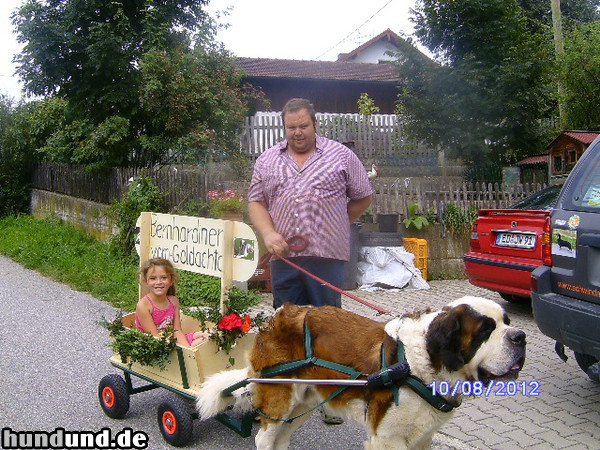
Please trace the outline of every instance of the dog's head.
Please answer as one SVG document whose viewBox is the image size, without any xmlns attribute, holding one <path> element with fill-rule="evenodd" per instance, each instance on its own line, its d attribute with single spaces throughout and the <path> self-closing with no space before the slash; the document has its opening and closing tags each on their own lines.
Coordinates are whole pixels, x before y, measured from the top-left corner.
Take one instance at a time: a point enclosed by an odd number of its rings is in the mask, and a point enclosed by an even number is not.
<svg viewBox="0 0 600 450">
<path fill-rule="evenodd" d="M 445 369 L 451 372 L 461 371 L 467 379 L 488 382 L 493 379 L 516 379 L 523 366 L 525 357 L 526 336 L 524 332 L 511 326 L 508 317 L 497 303 L 487 299 L 475 297 L 464 297 L 449 304 L 432 320 L 425 335 L 426 347 L 433 368 L 437 371 Z"/>
</svg>

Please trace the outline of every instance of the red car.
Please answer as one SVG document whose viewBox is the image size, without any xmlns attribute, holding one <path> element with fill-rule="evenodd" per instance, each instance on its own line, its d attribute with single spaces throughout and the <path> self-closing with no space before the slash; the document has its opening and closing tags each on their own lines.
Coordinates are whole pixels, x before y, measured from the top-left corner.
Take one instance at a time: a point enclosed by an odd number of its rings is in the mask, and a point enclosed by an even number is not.
<svg viewBox="0 0 600 450">
<path fill-rule="evenodd" d="M 557 200 L 562 185 L 554 185 L 541 190 L 506 209 L 483 209 L 478 212 L 479 216 L 474 225 L 471 235 L 469 252 L 464 255 L 465 271 L 472 284 L 498 292 L 502 298 L 510 302 L 519 303 L 530 301 L 531 295 L 530 286 L 531 272 L 542 263 L 542 244 L 543 228 Z"/>
</svg>

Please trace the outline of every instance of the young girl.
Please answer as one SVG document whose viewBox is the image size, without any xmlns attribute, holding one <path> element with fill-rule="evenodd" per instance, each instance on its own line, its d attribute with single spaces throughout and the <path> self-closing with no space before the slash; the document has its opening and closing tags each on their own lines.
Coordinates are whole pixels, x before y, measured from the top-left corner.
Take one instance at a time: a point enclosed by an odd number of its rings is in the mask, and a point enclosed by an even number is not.
<svg viewBox="0 0 600 450">
<path fill-rule="evenodd" d="M 162 258 L 153 258 L 144 262 L 139 272 L 140 280 L 146 283 L 151 291 L 137 302 L 135 318 L 135 324 L 136 328 L 157 337 L 162 330 L 171 325 L 175 331 L 175 336 L 179 345 L 188 346 L 195 346 L 208 339 L 208 334 L 200 331 L 193 333 L 184 334 L 181 330 L 181 323 L 179 302 L 175 294 L 175 286 L 177 279 L 177 274 L 171 262 Z"/>
</svg>

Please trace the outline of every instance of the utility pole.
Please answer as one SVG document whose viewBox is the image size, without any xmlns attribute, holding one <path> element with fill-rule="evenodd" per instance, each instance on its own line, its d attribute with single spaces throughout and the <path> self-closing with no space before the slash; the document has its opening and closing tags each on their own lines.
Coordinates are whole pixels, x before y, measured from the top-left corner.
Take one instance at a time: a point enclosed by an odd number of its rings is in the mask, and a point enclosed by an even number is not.
<svg viewBox="0 0 600 450">
<path fill-rule="evenodd" d="M 551 5 L 553 26 L 555 50 L 555 54 L 557 58 L 564 54 L 564 41 L 562 33 L 562 21 L 560 4 L 560 0 L 551 0 Z M 560 80 L 557 82 L 558 88 L 559 121 L 561 128 L 565 128 L 564 99 L 564 88 Z"/>
</svg>

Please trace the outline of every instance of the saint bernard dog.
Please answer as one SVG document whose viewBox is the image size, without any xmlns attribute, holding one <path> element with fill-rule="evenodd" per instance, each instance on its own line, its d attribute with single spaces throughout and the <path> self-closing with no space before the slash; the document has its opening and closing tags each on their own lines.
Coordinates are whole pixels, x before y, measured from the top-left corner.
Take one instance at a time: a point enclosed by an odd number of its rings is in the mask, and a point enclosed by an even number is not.
<svg viewBox="0 0 600 450">
<path fill-rule="evenodd" d="M 306 421 L 317 406 L 336 391 L 337 385 L 288 383 L 274 384 L 250 382 L 229 396 L 221 396 L 224 390 L 243 380 L 260 378 L 263 370 L 282 363 L 305 359 L 305 322 L 311 334 L 313 357 L 350 367 L 363 374 L 359 379 L 366 380 L 368 376 L 382 371 L 382 354 L 390 368 L 397 360 L 398 343 L 402 342 L 411 377 L 419 378 L 424 386 L 443 381 L 452 387 L 461 382 L 486 384 L 495 379 L 515 379 L 524 365 L 526 340 L 525 332 L 509 326 L 509 319 L 501 307 L 493 301 L 476 297 L 464 297 L 450 303 L 439 311 L 408 314 L 385 323 L 375 321 L 335 307 L 310 307 L 287 304 L 278 309 L 267 325 L 261 329 L 249 354 L 247 368 L 220 372 L 207 378 L 199 390 L 196 406 L 202 419 L 212 417 L 230 407 L 248 412 L 255 410 L 260 413 L 261 426 L 254 440 L 258 449 L 271 450 L 288 448 L 292 433 Z M 401 383 L 396 393 L 388 387 L 350 386 L 328 401 L 328 409 L 340 416 L 352 419 L 365 427 L 368 434 L 365 449 L 402 449 L 429 448 L 434 434 L 451 416 L 452 412 L 445 412 L 434 407 L 407 385 Z M 333 369 L 310 364 L 283 375 L 284 378 L 317 380 L 348 379 L 349 375 Z M 462 400 L 461 393 L 444 397 L 448 405 L 459 406 Z"/>
</svg>

